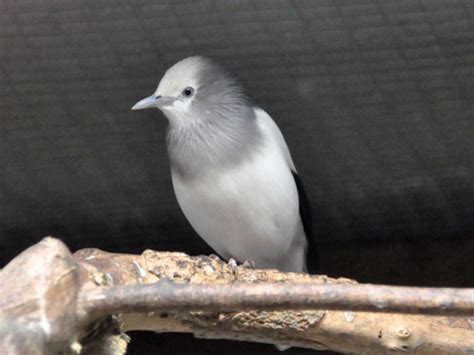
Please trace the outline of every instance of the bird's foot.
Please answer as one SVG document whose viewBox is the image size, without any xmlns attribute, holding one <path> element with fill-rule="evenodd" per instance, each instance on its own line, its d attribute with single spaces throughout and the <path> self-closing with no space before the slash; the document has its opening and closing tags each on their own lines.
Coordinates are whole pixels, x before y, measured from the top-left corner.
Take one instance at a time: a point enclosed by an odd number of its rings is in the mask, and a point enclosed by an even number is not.
<svg viewBox="0 0 474 355">
<path fill-rule="evenodd" d="M 216 261 L 220 261 L 222 260 L 218 255 L 214 254 L 210 254 L 208 257 L 208 258 Z"/>
<path fill-rule="evenodd" d="M 250 259 L 246 259 L 240 266 L 244 268 L 253 269 L 255 268 L 255 263 L 254 261 Z M 232 258 L 230 258 L 228 262 L 228 265 L 234 270 L 236 270 L 239 266 L 238 262 L 234 259 Z"/>
<path fill-rule="evenodd" d="M 250 259 L 247 259 L 243 262 L 242 267 L 250 269 L 255 269 L 255 263 L 254 261 Z"/>
<path fill-rule="evenodd" d="M 232 268 L 230 269 L 236 270 L 238 268 L 238 264 L 236 260 L 232 258 L 231 257 L 228 261 L 228 265 Z"/>
</svg>

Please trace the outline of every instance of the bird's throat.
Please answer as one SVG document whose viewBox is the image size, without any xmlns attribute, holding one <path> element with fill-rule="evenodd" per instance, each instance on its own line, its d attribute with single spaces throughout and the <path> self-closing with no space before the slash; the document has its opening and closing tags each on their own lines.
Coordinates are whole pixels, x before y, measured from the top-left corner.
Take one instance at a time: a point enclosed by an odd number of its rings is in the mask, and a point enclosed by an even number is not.
<svg viewBox="0 0 474 355">
<path fill-rule="evenodd" d="M 170 125 L 167 136 L 167 147 L 172 170 L 182 178 L 191 178 L 210 173 L 216 169 L 220 170 L 234 167 L 250 157 L 258 148 L 261 143 L 261 136 L 254 120 L 226 121 L 202 121 L 187 125 Z"/>
</svg>

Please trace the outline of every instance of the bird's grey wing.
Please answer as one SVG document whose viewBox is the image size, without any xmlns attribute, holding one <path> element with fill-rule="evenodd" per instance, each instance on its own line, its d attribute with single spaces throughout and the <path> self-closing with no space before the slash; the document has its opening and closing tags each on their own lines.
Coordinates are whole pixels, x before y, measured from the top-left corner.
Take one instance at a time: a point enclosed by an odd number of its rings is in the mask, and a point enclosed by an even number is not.
<svg viewBox="0 0 474 355">
<path fill-rule="evenodd" d="M 319 266 L 319 255 L 317 245 L 315 238 L 313 229 L 312 216 L 312 209 L 301 179 L 296 171 L 292 170 L 292 173 L 297 187 L 299 202 L 299 211 L 304 230 L 307 240 L 306 255 L 306 259 L 307 269 L 309 273 L 314 273 L 318 270 Z"/>
</svg>

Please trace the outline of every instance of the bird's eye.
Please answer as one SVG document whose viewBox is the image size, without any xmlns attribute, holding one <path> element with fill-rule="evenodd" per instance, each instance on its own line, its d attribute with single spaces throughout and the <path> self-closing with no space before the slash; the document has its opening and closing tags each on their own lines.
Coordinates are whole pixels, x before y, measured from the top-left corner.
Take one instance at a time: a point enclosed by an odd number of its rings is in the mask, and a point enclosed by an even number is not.
<svg viewBox="0 0 474 355">
<path fill-rule="evenodd" d="M 194 91 L 195 90 L 191 87 L 188 87 L 183 90 L 183 95 L 186 97 L 191 97 L 193 95 Z"/>
</svg>

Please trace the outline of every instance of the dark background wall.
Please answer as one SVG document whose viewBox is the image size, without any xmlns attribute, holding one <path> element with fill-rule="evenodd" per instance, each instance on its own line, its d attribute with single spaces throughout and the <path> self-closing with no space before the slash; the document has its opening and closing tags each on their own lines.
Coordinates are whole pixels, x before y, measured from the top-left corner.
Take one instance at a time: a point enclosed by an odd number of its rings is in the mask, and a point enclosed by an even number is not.
<svg viewBox="0 0 474 355">
<path fill-rule="evenodd" d="M 0 266 L 29 245 L 50 234 L 61 238 L 73 249 L 92 246 L 114 251 L 139 252 L 145 248 L 180 250 L 195 254 L 210 252 L 207 246 L 196 236 L 180 212 L 173 194 L 164 143 L 166 120 L 158 111 L 130 112 L 130 107 L 139 99 L 152 93 L 167 67 L 188 55 L 204 54 L 227 66 L 241 78 L 254 100 L 271 114 L 285 135 L 313 205 L 316 230 L 321 246 L 323 273 L 356 277 L 362 281 L 407 284 L 473 286 L 471 271 L 474 249 L 474 111 L 474 3 L 470 0 L 420 0 L 208 1 L 4 0 L 0 2 L 0 222 Z M 206 342 L 195 348 L 189 337 L 161 337 L 152 337 L 159 345 L 181 343 L 208 354 L 224 347 Z M 232 346 L 236 354 L 252 350 L 274 352 L 272 347 L 243 348 Z M 177 347 L 175 351 L 196 351 Z"/>
</svg>

